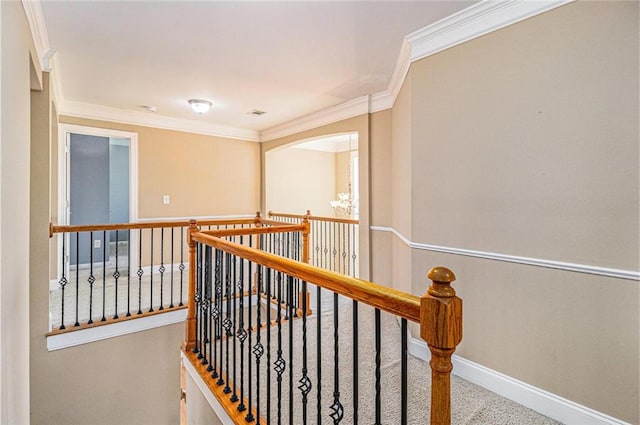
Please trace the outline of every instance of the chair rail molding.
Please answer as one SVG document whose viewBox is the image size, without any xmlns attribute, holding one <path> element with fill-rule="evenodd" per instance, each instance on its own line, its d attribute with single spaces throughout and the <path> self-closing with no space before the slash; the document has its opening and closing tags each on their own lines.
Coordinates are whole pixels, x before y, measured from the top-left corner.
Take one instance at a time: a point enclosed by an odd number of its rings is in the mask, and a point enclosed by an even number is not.
<svg viewBox="0 0 640 425">
<path fill-rule="evenodd" d="M 597 275 L 628 280 L 640 281 L 640 271 L 617 269 L 591 265 L 573 263 L 551 260 L 519 256 L 473 250 L 461 248 L 449 247 L 413 242 L 398 231 L 390 227 L 380 226 L 370 226 L 370 230 L 384 232 L 391 232 L 412 249 L 416 249 L 451 254 L 500 261 L 522 264 L 526 265 L 556 269 L 574 272 Z"/>
</svg>

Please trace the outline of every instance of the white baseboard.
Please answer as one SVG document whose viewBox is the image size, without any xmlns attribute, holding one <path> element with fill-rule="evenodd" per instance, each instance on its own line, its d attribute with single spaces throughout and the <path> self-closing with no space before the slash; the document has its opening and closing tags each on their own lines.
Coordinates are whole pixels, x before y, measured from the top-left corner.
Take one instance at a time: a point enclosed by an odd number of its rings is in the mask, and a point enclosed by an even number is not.
<svg viewBox="0 0 640 425">
<path fill-rule="evenodd" d="M 452 359 L 454 374 L 464 379 L 487 389 L 493 392 L 564 424 L 595 425 L 630 425 L 630 424 L 569 400 L 508 376 L 458 356 L 454 355 Z M 409 343 L 409 354 L 429 362 L 431 356 L 426 343 L 410 336 Z"/>
</svg>

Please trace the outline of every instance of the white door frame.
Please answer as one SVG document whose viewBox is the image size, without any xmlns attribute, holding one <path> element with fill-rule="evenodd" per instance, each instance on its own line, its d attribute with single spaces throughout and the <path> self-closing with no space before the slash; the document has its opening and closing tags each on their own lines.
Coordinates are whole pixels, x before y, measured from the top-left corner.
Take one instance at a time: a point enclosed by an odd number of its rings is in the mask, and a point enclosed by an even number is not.
<svg viewBox="0 0 640 425">
<path fill-rule="evenodd" d="M 61 123 L 58 126 L 58 218 L 60 226 L 69 224 L 69 206 L 68 202 L 69 192 L 69 186 L 68 147 L 70 133 L 102 137 L 125 138 L 130 139 L 129 152 L 129 222 L 138 222 L 138 133 L 116 130 Z M 131 269 L 135 270 L 138 266 L 138 259 L 132 254 L 137 252 L 138 242 L 138 236 L 132 233 L 129 243 L 129 247 L 131 255 Z M 62 239 L 58 238 L 57 244 L 58 248 L 57 259 L 59 265 L 62 261 Z M 66 247 L 70 253 L 69 240 Z M 67 271 L 69 270 L 67 261 L 65 261 Z M 58 279 L 62 271 L 58 270 Z"/>
</svg>

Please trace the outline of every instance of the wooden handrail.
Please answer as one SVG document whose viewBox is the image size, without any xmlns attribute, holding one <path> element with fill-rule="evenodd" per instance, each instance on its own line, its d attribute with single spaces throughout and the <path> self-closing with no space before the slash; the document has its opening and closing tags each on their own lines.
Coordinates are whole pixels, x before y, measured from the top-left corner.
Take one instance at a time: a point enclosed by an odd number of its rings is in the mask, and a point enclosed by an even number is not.
<svg viewBox="0 0 640 425">
<path fill-rule="evenodd" d="M 191 240 L 202 243 L 207 245 L 244 258 L 272 269 L 283 272 L 290 276 L 304 280 L 310 283 L 348 297 L 354 300 L 362 302 L 413 322 L 420 323 L 420 298 L 414 295 L 330 271 L 247 247 L 199 232 L 195 232 L 190 235 Z"/>
<path fill-rule="evenodd" d="M 321 221 L 338 223 L 353 224 L 359 224 L 359 220 L 333 217 L 317 216 L 311 215 L 310 211 L 307 211 L 307 214 L 303 215 L 286 213 L 282 213 L 269 211 L 268 213 L 269 217 L 293 218 L 298 219 L 304 219 L 305 217 L 309 220 Z"/>
<path fill-rule="evenodd" d="M 135 229 L 163 228 L 172 227 L 188 227 L 190 224 L 190 220 L 177 220 L 173 221 L 144 222 L 126 223 L 102 224 L 76 225 L 56 225 L 50 224 L 50 238 L 56 233 L 82 232 L 95 231 L 126 230 Z M 250 224 L 255 224 L 255 219 L 250 218 L 244 219 L 223 219 L 201 220 L 197 221 L 198 226 L 217 225 Z"/>
<path fill-rule="evenodd" d="M 262 234 L 279 233 L 304 231 L 306 227 L 302 224 L 294 225 L 286 225 L 271 227 L 244 228 L 240 229 L 225 229 L 201 231 L 200 233 L 212 236 L 219 237 L 230 236 L 251 235 Z"/>
</svg>

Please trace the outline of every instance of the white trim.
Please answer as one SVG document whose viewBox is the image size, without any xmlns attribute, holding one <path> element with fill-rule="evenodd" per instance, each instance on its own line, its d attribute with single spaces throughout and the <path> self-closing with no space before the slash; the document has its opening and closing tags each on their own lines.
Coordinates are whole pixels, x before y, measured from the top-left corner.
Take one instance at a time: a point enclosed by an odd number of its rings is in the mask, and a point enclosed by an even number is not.
<svg viewBox="0 0 640 425">
<path fill-rule="evenodd" d="M 201 220 L 214 220 L 221 219 L 219 220 L 232 219 L 238 219 L 255 218 L 255 214 L 242 214 L 240 215 L 226 215 L 204 216 L 186 216 L 164 217 L 143 218 L 139 218 L 137 222 L 141 223 L 154 222 L 173 221 L 192 220 L 190 219 Z"/>
<path fill-rule="evenodd" d="M 569 3 L 575 0 L 540 0 L 534 1 L 506 0 L 498 2 L 491 0 L 484 0 L 426 27 L 407 35 L 406 39 L 411 46 L 411 62 L 416 61 L 462 43 L 513 24 Z"/>
<path fill-rule="evenodd" d="M 105 106 L 72 101 L 65 101 L 60 107 L 59 114 L 81 118 L 99 120 L 164 129 L 235 139 L 250 141 L 259 141 L 259 135 L 257 131 L 187 119 L 170 117 L 148 112 L 135 111 Z"/>
<path fill-rule="evenodd" d="M 556 269 L 574 272 L 597 275 L 628 280 L 640 281 L 640 271 L 617 269 L 591 265 L 572 263 L 543 259 L 510 255 L 450 247 L 413 242 L 398 231 L 390 227 L 374 226 L 370 226 L 370 229 L 376 231 L 391 232 L 404 242 L 409 248 L 451 254 L 500 261 L 527 265 L 532 266 Z"/>
<path fill-rule="evenodd" d="M 38 57 L 38 61 L 42 71 L 48 71 L 45 62 L 46 55 L 50 48 L 49 43 L 47 30 L 46 26 L 40 1 L 28 0 L 22 0 L 23 7 L 31 32 L 32 37 Z"/>
<path fill-rule="evenodd" d="M 539 388 L 533 386 L 458 356 L 452 356 L 453 374 L 482 387 L 562 423 L 588 425 L 631 425 L 627 423 Z M 424 341 L 410 337 L 409 342 L 409 353 L 414 356 L 428 362 L 431 357 L 428 347 Z"/>
<path fill-rule="evenodd" d="M 366 113 L 378 112 L 392 107 L 403 84 L 411 63 L 449 48 L 569 3 L 575 0 L 541 0 L 533 1 L 511 0 L 484 0 L 408 35 L 404 39 L 387 89 L 369 96 L 368 110 L 356 110 L 360 113 L 350 115 L 340 110 L 340 106 L 350 104 L 358 99 L 350 101 L 336 107 L 328 108 L 265 130 L 260 133 L 261 141 L 267 141 L 287 136 Z"/>
<path fill-rule="evenodd" d="M 47 347 L 48 351 L 52 351 L 124 335 L 169 325 L 182 322 L 186 319 L 187 309 L 181 309 L 168 312 L 133 319 L 106 325 L 89 328 L 47 337 Z"/>
<path fill-rule="evenodd" d="M 59 224 L 68 224 L 67 205 L 66 205 L 69 181 L 66 146 L 67 134 L 81 134 L 112 138 L 126 138 L 130 140 L 129 149 L 129 222 L 138 222 L 138 133 L 131 132 L 61 123 L 58 126 L 58 218 Z M 138 244 L 138 238 L 135 234 L 129 242 L 132 252 L 137 252 Z M 58 264 L 62 262 L 61 253 L 61 238 L 58 239 Z M 137 257 L 132 260 L 131 266 L 137 268 Z"/>
<path fill-rule="evenodd" d="M 368 113 L 369 109 L 369 96 L 367 95 L 343 103 L 320 111 L 315 112 L 274 127 L 264 130 L 260 134 L 260 140 L 263 142 L 272 140 L 298 133 L 357 116 Z"/>
<path fill-rule="evenodd" d="M 213 394 L 207 385 L 191 363 L 181 351 L 181 360 L 186 370 L 210 406 L 222 425 L 234 425 L 234 422 L 224 408 Z M 187 393 L 187 405 L 190 396 Z"/>
</svg>

